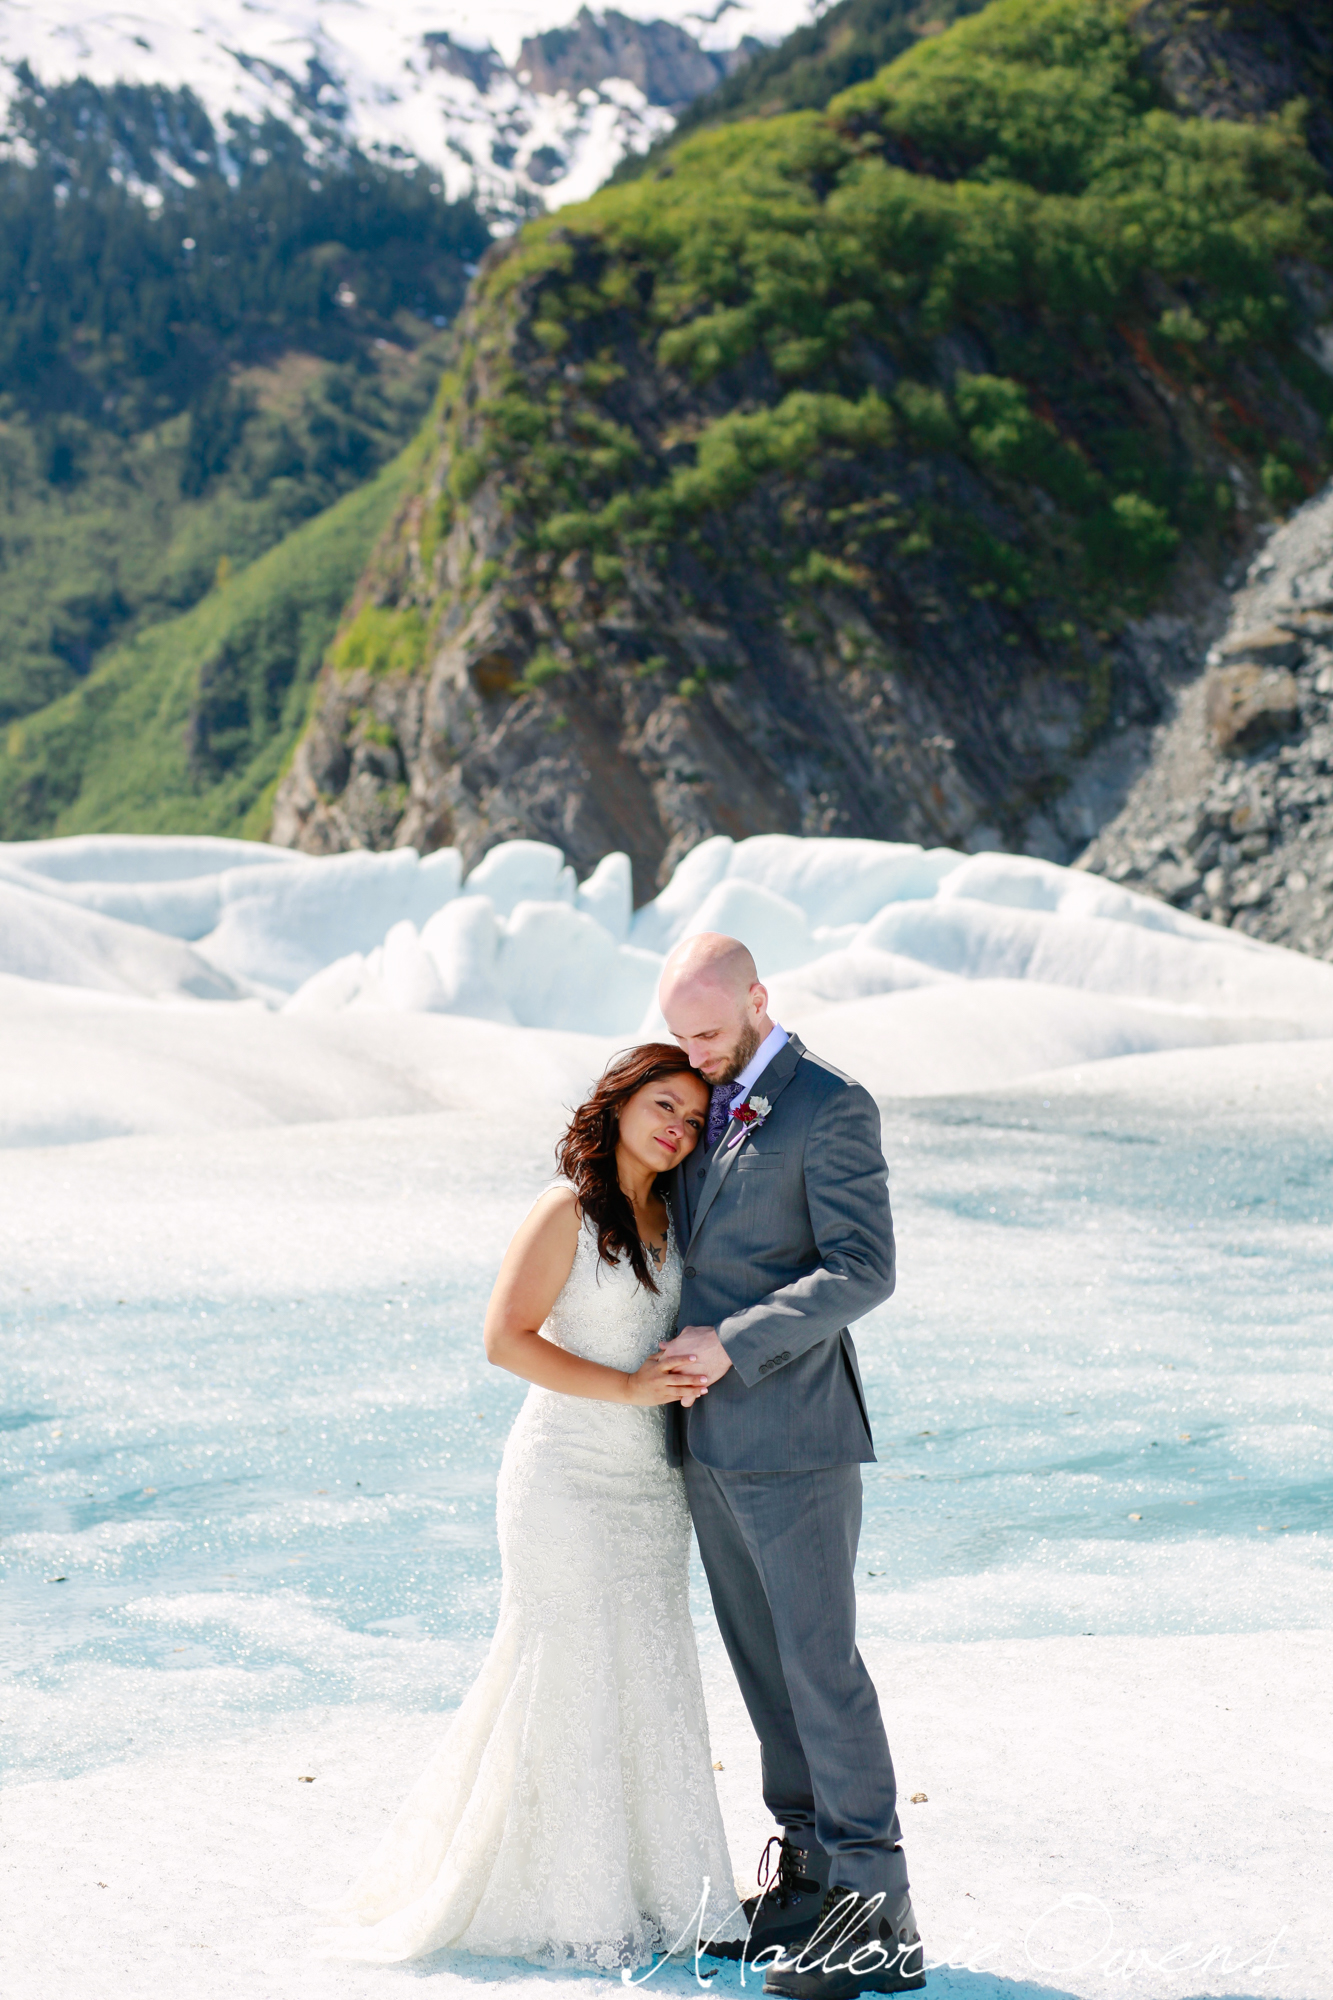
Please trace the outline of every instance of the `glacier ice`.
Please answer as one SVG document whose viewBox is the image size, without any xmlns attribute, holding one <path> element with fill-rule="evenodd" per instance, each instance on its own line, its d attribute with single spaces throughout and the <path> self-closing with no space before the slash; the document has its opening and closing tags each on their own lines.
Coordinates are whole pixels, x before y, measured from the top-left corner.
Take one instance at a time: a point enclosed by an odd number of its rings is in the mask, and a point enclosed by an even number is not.
<svg viewBox="0 0 1333 2000">
<path fill-rule="evenodd" d="M 192 995 L 205 999 L 240 998 L 243 988 L 185 943 L 148 928 L 21 886 L 14 876 L 0 882 L 0 968 L 18 978 L 155 998 L 167 994 Z"/>
<path fill-rule="evenodd" d="M 369 1010 L 457 1017 L 621 1038 L 664 1032 L 654 995 L 662 957 L 679 939 L 703 929 L 725 929 L 749 943 L 786 1024 L 815 1023 L 829 1058 L 855 1054 L 865 1081 L 888 1095 L 989 1087 L 1043 1069 L 1156 1049 L 1333 1034 L 1333 967 L 1198 920 L 1081 871 L 999 852 L 970 855 L 894 842 L 767 835 L 739 841 L 716 835 L 685 855 L 658 896 L 633 912 L 630 860 L 608 854 L 581 885 L 556 845 L 523 839 L 499 843 L 466 875 L 454 849 L 419 857 L 413 849 L 317 858 L 221 839 L 96 836 L 0 846 L 0 974 L 146 1000 L 245 1000 L 310 1020 Z M 955 988 L 932 1006 L 922 989 Z"/>
</svg>

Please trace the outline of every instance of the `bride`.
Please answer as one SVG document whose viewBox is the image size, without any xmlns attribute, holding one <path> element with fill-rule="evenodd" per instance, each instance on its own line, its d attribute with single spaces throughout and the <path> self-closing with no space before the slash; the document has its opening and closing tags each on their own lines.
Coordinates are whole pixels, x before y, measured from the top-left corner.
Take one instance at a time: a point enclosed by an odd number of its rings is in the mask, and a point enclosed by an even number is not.
<svg viewBox="0 0 1333 2000">
<path fill-rule="evenodd" d="M 689 1520 L 681 1472 L 665 1459 L 665 1404 L 707 1392 L 690 1355 L 668 1361 L 656 1348 L 673 1333 L 682 1266 L 663 1192 L 664 1177 L 692 1151 L 705 1125 L 710 1092 L 675 1046 L 649 1043 L 617 1057 L 570 1123 L 557 1154 L 564 1180 L 540 1197 L 508 1248 L 485 1318 L 487 1357 L 532 1383 L 505 1447 L 496 1497 L 503 1580 L 498 1627 L 481 1673 L 369 1865 L 336 1912 L 342 1927 L 322 1937 L 326 1953 L 379 1962 L 407 1960 L 445 1947 L 586 1969 L 626 1967 L 725 1927 L 737 1903 L 712 1772 L 701 1680 L 688 1601 Z"/>
</svg>

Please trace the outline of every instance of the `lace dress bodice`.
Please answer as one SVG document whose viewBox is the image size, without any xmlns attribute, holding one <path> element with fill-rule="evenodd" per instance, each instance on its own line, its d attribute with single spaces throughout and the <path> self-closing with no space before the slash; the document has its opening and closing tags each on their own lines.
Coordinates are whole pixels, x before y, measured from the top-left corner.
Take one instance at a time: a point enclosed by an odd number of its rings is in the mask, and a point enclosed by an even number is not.
<svg viewBox="0 0 1333 2000">
<path fill-rule="evenodd" d="M 595 1227 L 585 1219 L 580 1228 L 573 1266 L 541 1329 L 542 1335 L 573 1354 L 628 1373 L 635 1372 L 662 1341 L 672 1337 L 682 1281 L 682 1260 L 671 1228 L 661 1268 L 655 1271 L 656 1294 L 639 1284 L 627 1259 L 612 1266 L 600 1258 Z M 664 1464 L 666 1409 L 625 1405 L 574 1397 L 531 1385 L 510 1445 L 525 1439 L 529 1449 L 540 1450 L 543 1442 L 590 1453 L 609 1453 L 615 1462 L 649 1473 Z"/>
<path fill-rule="evenodd" d="M 661 1267 L 653 1270 L 658 1290 L 654 1293 L 639 1283 L 627 1258 L 611 1266 L 599 1256 L 596 1227 L 586 1217 L 580 1228 L 573 1267 L 542 1328 L 543 1334 L 570 1352 L 602 1364 L 629 1371 L 637 1369 L 661 1340 L 671 1337 L 681 1288 L 682 1264 L 672 1227 Z"/>
</svg>

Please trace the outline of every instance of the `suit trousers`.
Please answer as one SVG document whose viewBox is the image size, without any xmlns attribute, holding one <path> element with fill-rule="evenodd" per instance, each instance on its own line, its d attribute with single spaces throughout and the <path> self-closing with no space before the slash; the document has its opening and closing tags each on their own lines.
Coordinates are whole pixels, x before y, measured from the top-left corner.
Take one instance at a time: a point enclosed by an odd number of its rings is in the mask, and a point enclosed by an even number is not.
<svg viewBox="0 0 1333 2000">
<path fill-rule="evenodd" d="M 821 1848 L 831 1859 L 830 1882 L 869 1897 L 884 1892 L 889 1910 L 908 1890 L 896 1803 L 896 1782 L 875 1688 L 855 1644 L 854 1565 L 863 1511 L 860 1466 L 854 1463 L 807 1471 L 741 1472 L 706 1467 L 685 1450 L 686 1491 L 719 1627 L 761 1748 L 763 1792 L 769 1811 L 797 1846 Z"/>
</svg>

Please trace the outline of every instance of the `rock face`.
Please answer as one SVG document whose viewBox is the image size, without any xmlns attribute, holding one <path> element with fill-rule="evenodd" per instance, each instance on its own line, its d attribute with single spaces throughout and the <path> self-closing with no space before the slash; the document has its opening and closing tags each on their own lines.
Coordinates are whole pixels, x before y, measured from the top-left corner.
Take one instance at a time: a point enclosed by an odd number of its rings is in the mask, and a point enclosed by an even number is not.
<svg viewBox="0 0 1333 2000">
<path fill-rule="evenodd" d="M 460 508 L 448 496 L 482 437 L 476 418 L 512 381 L 554 373 L 532 339 L 541 287 L 511 297 L 506 345 L 486 358 L 477 307 L 460 336 L 476 357 L 466 392 L 442 415 L 431 467 L 366 577 L 323 678 L 311 725 L 279 790 L 270 838 L 307 851 L 458 845 L 469 867 L 495 842 L 525 836 L 558 844 L 582 874 L 612 849 L 632 856 L 636 903 L 656 893 L 683 854 L 713 833 L 843 834 L 981 850 L 1006 846 L 1067 862 L 1120 802 L 1179 683 L 1196 673 L 1220 594 L 1197 569 L 1186 575 L 1182 606 L 1102 634 L 1101 682 L 1090 691 L 1059 642 L 1052 646 L 933 550 L 877 581 L 874 602 L 836 577 L 785 606 L 759 563 L 716 584 L 688 552 L 668 570 L 628 559 L 610 575 L 583 550 L 561 558 L 525 553 L 498 479 L 486 478 Z M 999 536 L 1014 530 L 992 488 L 959 457 L 923 458 L 909 439 L 865 477 L 819 495 L 822 506 L 949 505 Z M 614 406 L 651 434 L 699 425 L 701 404 L 626 342 Z M 428 655 L 401 671 L 358 639 L 377 619 L 435 621 Z M 781 539 L 786 494 L 738 510 L 752 545 Z M 1088 761 L 1096 704 L 1119 731 Z M 560 352 L 559 375 L 577 374 L 586 360 L 575 339 Z M 437 546 L 431 532 L 443 509 L 452 526 Z"/>
<path fill-rule="evenodd" d="M 1204 723 L 1203 654 L 1228 621 L 1220 575 L 1250 558 L 1264 524 L 1327 473 L 1327 379 L 1313 349 L 1333 335 L 1333 290 L 1314 236 L 1264 286 L 1282 286 L 1281 335 L 1240 353 L 1210 330 L 1207 258 L 1187 285 L 1149 261 L 1094 330 L 1050 288 L 1015 305 L 998 255 L 937 307 L 925 247 L 968 176 L 979 201 L 989 185 L 974 155 L 981 140 L 946 92 L 916 140 L 914 97 L 848 92 L 849 109 L 740 124 L 689 142 L 642 179 L 492 251 L 476 282 L 414 492 L 361 583 L 323 674 L 310 727 L 277 794 L 271 838 L 309 851 L 457 844 L 469 865 L 500 840 L 525 836 L 557 844 L 583 874 L 612 848 L 632 856 L 636 902 L 653 895 L 685 852 L 713 833 L 841 834 L 1071 858 L 1120 810 L 1178 699 L 1190 720 L 1188 787 L 1300 748 L 1282 734 L 1308 719 L 1310 631 L 1293 638 L 1291 599 L 1247 605 L 1236 636 L 1281 624 L 1268 648 L 1212 662 L 1230 673 L 1224 761 Z M 1161 3 L 1143 11 L 1152 75 L 1124 55 L 1149 148 L 1179 15 L 1190 35 L 1194 13 Z M 1163 845 L 1176 896 L 1200 896 L 1225 842 L 1203 867 Z M 591 61 L 610 16 L 543 56 L 552 64 Z M 1124 257 L 1152 257 L 1137 220 L 1124 234 Z M 1088 245 L 1103 242 L 1105 210 L 1089 203 Z M 995 174 L 1020 186 L 1021 162 L 1006 155 Z M 977 14 L 929 44 L 981 31 Z M 1299 146 L 1292 120 L 1265 143 Z M 1290 186 L 1314 184 L 1305 154 Z"/>
<path fill-rule="evenodd" d="M 1210 652 L 1211 668 L 1186 687 L 1126 805 L 1082 855 L 1077 864 L 1248 934 L 1333 959 L 1333 493 L 1330 487 L 1272 536 L 1237 594 L 1225 639 Z"/>
<path fill-rule="evenodd" d="M 1270 625 L 1251 632 L 1244 632 L 1223 641 L 1216 649 L 1217 657 L 1228 665 L 1275 669 L 1291 668 L 1300 663 L 1303 649 L 1301 639 L 1293 630 L 1281 625 Z"/>
<path fill-rule="evenodd" d="M 1297 725 L 1300 713 L 1298 684 L 1290 672 L 1274 672 L 1255 664 L 1244 662 L 1216 669 L 1210 674 L 1205 696 L 1205 712 L 1217 748 L 1225 754 L 1238 755 L 1262 746 L 1271 738 L 1285 734 Z"/>
<path fill-rule="evenodd" d="M 442 71 L 472 84 L 475 89 L 484 95 L 502 78 L 509 74 L 503 62 L 491 47 L 478 48 L 455 41 L 448 31 L 428 31 L 422 38 L 428 69 Z"/>
<path fill-rule="evenodd" d="M 548 96 L 594 88 L 610 78 L 621 78 L 640 88 L 650 104 L 676 110 L 708 90 L 745 61 L 758 42 L 749 36 L 735 50 L 708 52 L 686 30 L 668 21 L 638 21 L 612 9 L 596 17 L 584 6 L 570 26 L 548 30 L 523 40 L 514 70 L 519 79 L 540 94 Z"/>
<path fill-rule="evenodd" d="M 1328 97 L 1328 81 L 1333 69 L 1333 12 L 1322 4 L 1284 4 L 1284 0 L 1253 0 L 1245 8 L 1197 4 L 1197 0 L 1146 0 L 1132 11 L 1131 27 L 1172 101 L 1208 118 L 1253 119 L 1299 97 L 1307 107 L 1305 132 L 1312 152 L 1327 172 L 1333 172 L 1333 124 Z"/>
</svg>

